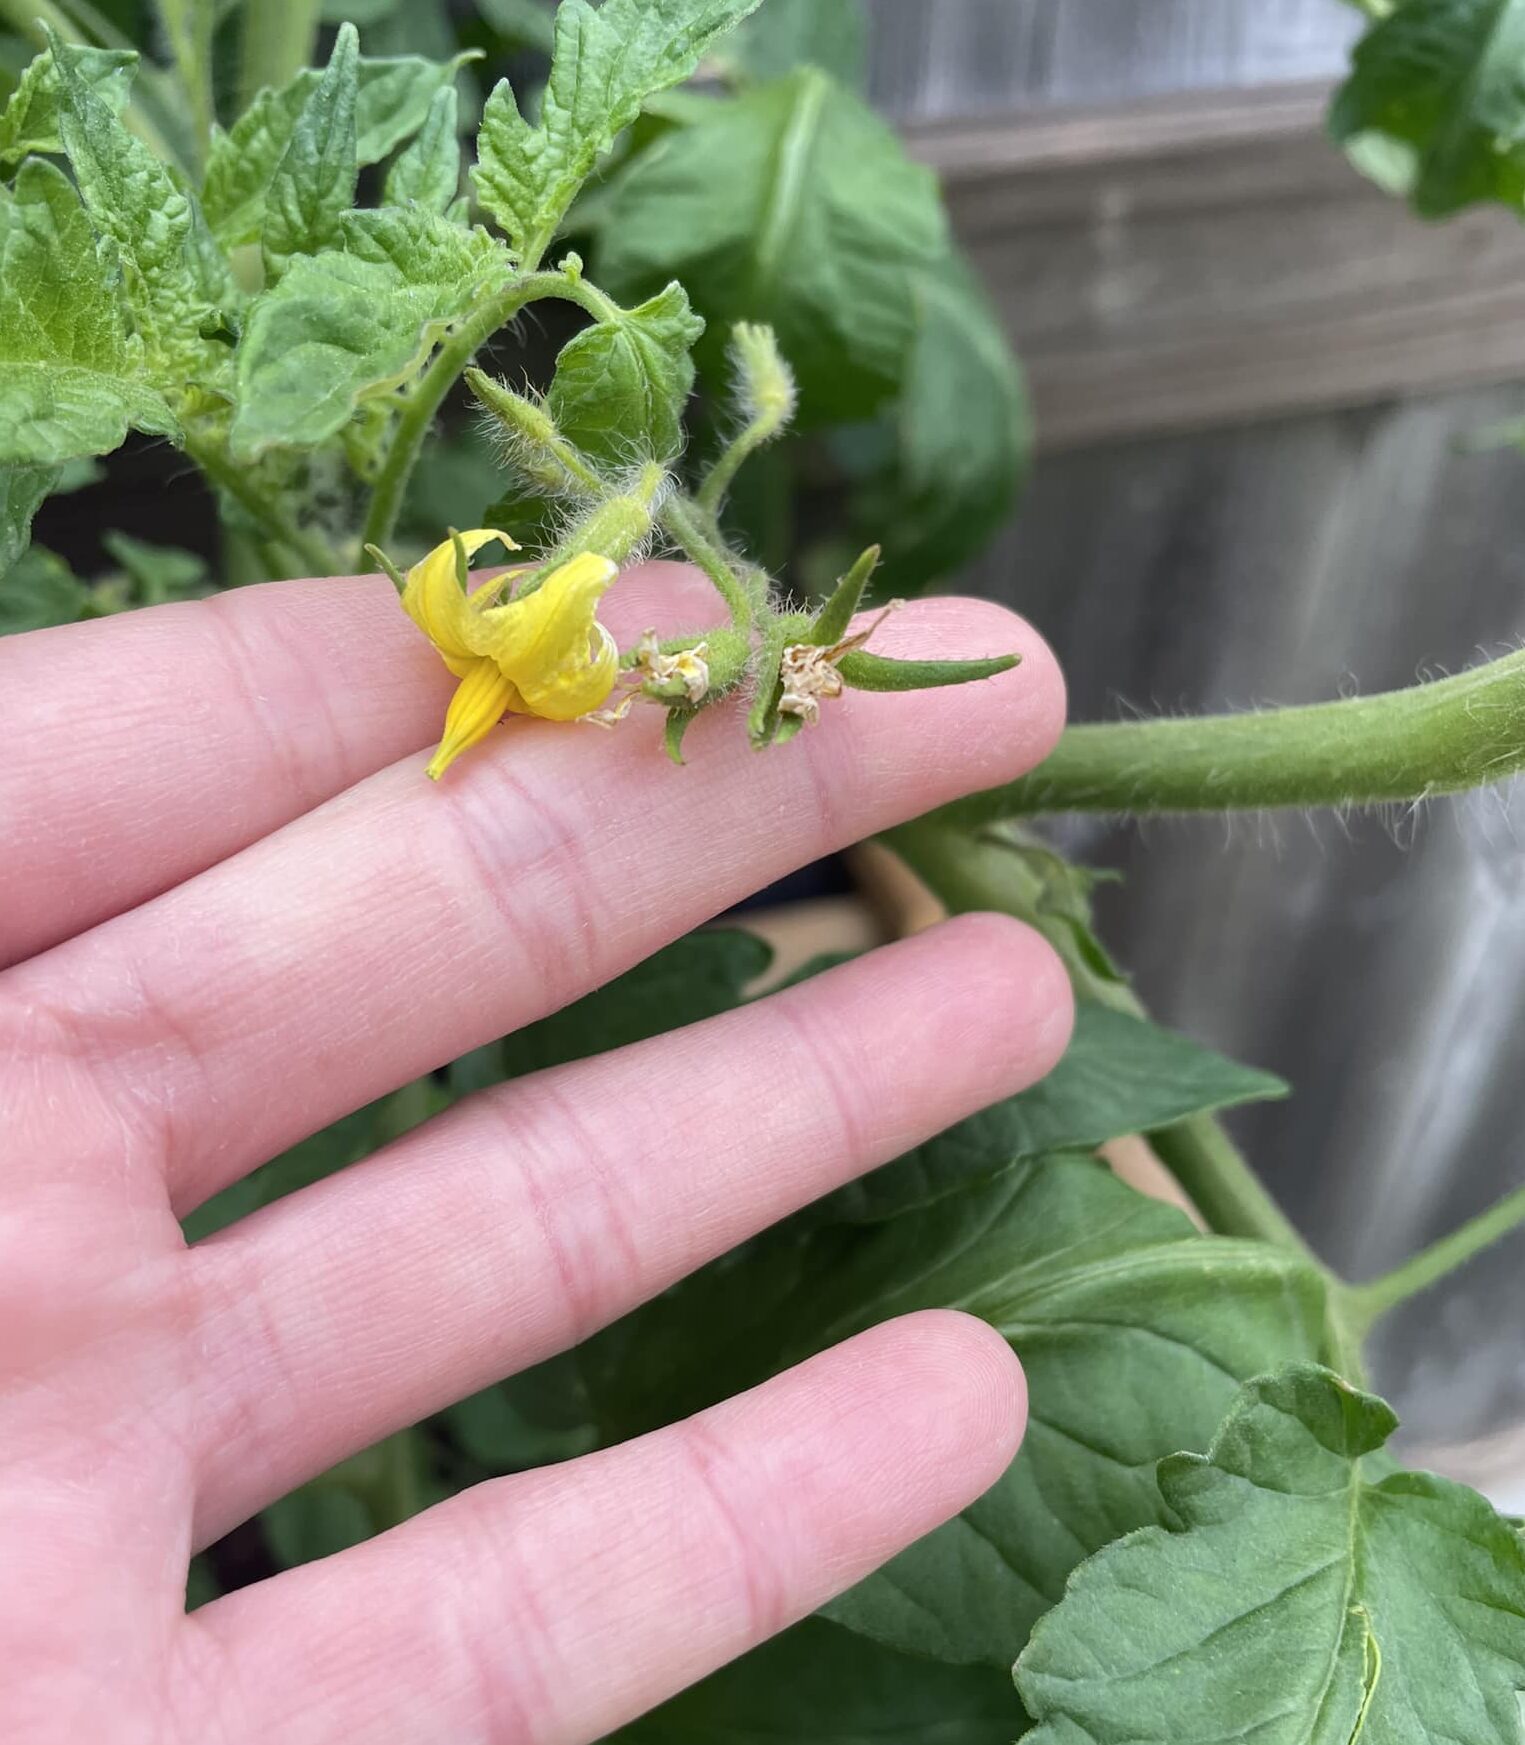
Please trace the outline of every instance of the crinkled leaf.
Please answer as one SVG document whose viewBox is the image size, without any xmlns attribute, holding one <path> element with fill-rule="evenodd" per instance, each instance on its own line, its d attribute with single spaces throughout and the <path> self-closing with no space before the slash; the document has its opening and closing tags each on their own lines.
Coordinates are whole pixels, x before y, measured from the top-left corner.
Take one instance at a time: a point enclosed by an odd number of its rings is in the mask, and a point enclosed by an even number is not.
<svg viewBox="0 0 1525 1745">
<path fill-rule="evenodd" d="M 1040 1083 L 961 1122 L 879 1170 L 834 1192 L 817 1210 L 824 1215 L 870 1222 L 922 1207 L 970 1183 L 1000 1173 L 1015 1163 L 1063 1150 L 1091 1150 L 1110 1139 L 1148 1131 L 1197 1114 L 1285 1095 L 1287 1087 L 1276 1077 L 1239 1064 L 1152 1023 L 1087 1003 L 1078 1007 L 1072 1041 L 1061 1063 Z"/>
<path fill-rule="evenodd" d="M 668 134 L 617 177 L 599 211 L 599 280 L 624 298 L 646 295 L 676 275 L 715 334 L 725 335 L 737 320 L 769 322 L 798 377 L 802 423 L 870 417 L 898 391 L 921 318 L 916 285 L 922 270 L 948 254 L 945 221 L 933 174 L 910 160 L 895 133 L 863 104 L 812 68 L 713 108 L 708 119 Z"/>
<path fill-rule="evenodd" d="M 53 464 L 76 456 L 109 452 L 121 444 L 129 427 L 173 435 L 176 424 L 162 398 L 143 379 L 140 348 L 127 332 L 119 280 L 109 247 L 100 243 L 74 189 L 62 171 L 39 157 L 24 163 L 12 197 L 0 194 L 0 464 Z"/>
<path fill-rule="evenodd" d="M 525 266 L 537 264 L 559 227 L 572 200 L 618 133 L 634 121 L 647 97 L 689 78 L 707 47 L 758 6 L 760 0 L 606 0 L 597 9 L 586 0 L 563 0 L 556 13 L 553 67 L 541 101 L 538 127 L 522 117 L 510 83 L 501 80 L 488 99 L 480 131 L 475 181 L 479 197 Z"/>
<path fill-rule="evenodd" d="M 317 69 L 306 69 L 282 89 L 262 89 L 231 130 L 214 135 L 203 192 L 206 214 L 219 243 L 228 248 L 260 240 L 269 188 L 294 133 L 298 119 L 323 76 Z M 471 56 L 462 55 L 449 62 L 435 62 L 419 57 L 359 58 L 357 65 L 356 124 L 356 161 L 362 167 L 380 161 L 423 126 L 438 91 L 452 85 L 459 67 Z"/>
<path fill-rule="evenodd" d="M 1290 1359 L 1327 1360 L 1326 1295 L 1321 1275 L 1299 1256 L 1264 1243 L 1200 1236 L 1183 1213 L 1136 1193 L 1089 1158 L 1056 1157 L 1020 1165 L 901 1217 L 862 1227 L 795 1220 L 740 1253 L 703 1271 L 584 1346 L 583 1367 L 610 1439 L 620 1439 L 699 1409 L 891 1315 L 949 1306 L 983 1317 L 1004 1333 L 1024 1361 L 1030 1389 L 1030 1423 L 1022 1453 L 1002 1480 L 971 1508 L 829 1608 L 834 1619 L 897 1649 L 951 1662 L 1009 1667 L 1036 1618 L 1057 1602 L 1074 1564 L 1123 1533 L 1162 1518 L 1153 1462 L 1181 1448 L 1206 1449 L 1240 1381 Z"/>
<path fill-rule="evenodd" d="M 29 64 L 0 116 L 0 164 L 24 158 L 28 153 L 60 153 L 65 149 L 59 132 L 60 81 L 52 51 L 46 50 Z M 78 77 L 115 113 L 120 113 L 127 103 L 138 57 L 130 51 L 77 47 L 70 51 Z"/>
<path fill-rule="evenodd" d="M 222 317 L 208 285 L 209 260 L 197 234 L 202 220 L 194 198 L 74 70 L 73 50 L 64 50 L 60 64 L 63 96 L 59 128 L 82 198 L 97 228 L 114 241 L 121 264 L 127 303 L 144 348 L 147 373 L 158 386 L 218 381 L 226 362 L 226 349 L 203 337 L 221 324 Z"/>
<path fill-rule="evenodd" d="M 1372 26 L 1354 49 L 1351 75 L 1336 95 L 1330 122 L 1337 139 L 1358 146 L 1358 163 L 1374 162 L 1388 180 L 1398 167 L 1393 148 L 1401 152 L 1411 201 L 1422 215 L 1439 216 L 1478 201 L 1500 201 L 1518 211 L 1525 203 L 1525 0 L 1408 0 Z M 1370 137 L 1389 141 L 1389 149 L 1373 160 Z"/>
<path fill-rule="evenodd" d="M 807 64 L 820 67 L 850 89 L 862 88 L 866 55 L 866 24 L 861 0 L 771 0 L 737 28 L 723 48 L 721 57 L 736 76 L 755 82 L 772 80 Z"/>
<path fill-rule="evenodd" d="M 262 240 L 267 282 L 276 282 L 294 255 L 314 255 L 337 239 L 340 217 L 353 206 L 358 171 L 356 117 L 358 85 L 358 36 L 352 24 L 341 26 L 327 66 L 295 122 L 291 137 L 271 180 L 266 198 Z"/>
<path fill-rule="evenodd" d="M 916 324 L 899 405 L 893 415 L 894 439 L 884 462 L 857 488 L 856 520 L 884 544 L 887 562 L 879 583 L 884 592 L 906 596 L 956 572 L 982 548 L 1012 513 L 1026 469 L 1031 446 L 1031 427 L 1023 379 L 1011 347 L 984 294 L 962 259 L 954 257 L 916 280 Z"/>
<path fill-rule="evenodd" d="M 58 465 L 0 464 L 0 582 L 29 548 L 32 522 L 38 509 L 59 484 L 62 470 Z"/>
<path fill-rule="evenodd" d="M 57 555 L 35 545 L 26 550 L 16 563 L 0 576 L 0 636 L 75 622 L 89 613 L 90 592 Z"/>
<path fill-rule="evenodd" d="M 1029 1745 L 1130 1745 L 1143 1739 L 1169 1739 L 1173 1745 L 1216 1745 L 1228 1735 L 1269 1745 L 1426 1745 L 1441 1740 L 1477 1745 L 1518 1745 L 1525 1736 L 1518 1693 L 1525 1689 L 1525 1545 L 1483 1498 L 1460 1484 L 1372 1461 L 1397 1422 L 1389 1407 L 1324 1370 L 1299 1364 L 1251 1382 L 1237 1399 L 1207 1455 L 1178 1454 L 1158 1467 L 1165 1520 L 1104 1551 L 1076 1573 L 1061 1604 L 1040 1623 L 1016 1670 L 1021 1694 L 1041 1724 Z"/>
<path fill-rule="evenodd" d="M 280 282 L 252 304 L 239 354 L 238 403 L 231 436 L 235 452 L 247 460 L 276 445 L 310 448 L 341 430 L 365 400 L 405 383 L 422 365 L 437 342 L 509 270 L 503 248 L 480 229 L 467 230 L 417 207 L 351 212 L 340 219 L 339 249 L 295 258 Z"/>
<path fill-rule="evenodd" d="M 385 203 L 395 205 L 416 204 L 432 212 L 446 214 L 460 191 L 461 153 L 458 132 L 458 99 L 453 85 L 436 92 L 419 133 L 394 162 L 387 175 L 384 190 Z"/>
<path fill-rule="evenodd" d="M 683 287 L 673 282 L 658 296 L 612 321 L 598 322 L 575 336 L 561 352 L 547 404 L 562 433 L 592 458 L 615 462 L 647 458 L 669 460 L 679 453 L 683 440 L 682 418 L 695 375 L 690 349 L 704 331 L 704 322 L 694 315 Z"/>
<path fill-rule="evenodd" d="M 806 1742 L 810 1745 L 1009 1745 L 1025 1720 L 1008 1675 L 985 1668 L 955 1668 L 897 1654 L 815 1617 L 786 1632 L 686 1692 L 615 1736 L 615 1745 L 762 1745 L 766 1742 Z"/>
</svg>

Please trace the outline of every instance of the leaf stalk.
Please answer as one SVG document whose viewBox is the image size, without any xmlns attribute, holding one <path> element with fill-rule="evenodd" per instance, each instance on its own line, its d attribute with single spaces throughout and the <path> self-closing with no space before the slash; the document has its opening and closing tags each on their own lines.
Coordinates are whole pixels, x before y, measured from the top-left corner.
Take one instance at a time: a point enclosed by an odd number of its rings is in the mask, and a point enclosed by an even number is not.
<svg viewBox="0 0 1525 1745">
<path fill-rule="evenodd" d="M 1345 1285 L 1343 1293 L 1347 1317 L 1363 1336 L 1389 1313 L 1457 1271 L 1472 1258 L 1525 1223 L 1525 1184 L 1493 1206 L 1381 1277 L 1359 1285 Z"/>
</svg>

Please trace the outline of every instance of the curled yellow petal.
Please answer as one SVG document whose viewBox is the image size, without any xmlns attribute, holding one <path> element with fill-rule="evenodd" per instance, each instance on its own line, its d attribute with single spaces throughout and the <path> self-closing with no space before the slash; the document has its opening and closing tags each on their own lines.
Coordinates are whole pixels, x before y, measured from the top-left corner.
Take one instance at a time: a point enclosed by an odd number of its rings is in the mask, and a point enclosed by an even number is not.
<svg viewBox="0 0 1525 1745">
<path fill-rule="evenodd" d="M 482 740 L 516 703 L 514 684 L 500 672 L 493 660 L 479 657 L 470 662 L 448 710 L 443 738 L 426 772 L 436 782 L 460 755 Z"/>
<path fill-rule="evenodd" d="M 408 571 L 401 605 L 441 654 L 450 670 L 464 679 L 479 652 L 472 647 L 470 630 L 475 618 L 457 575 L 453 541 L 444 540 Z M 498 529 L 476 529 L 459 535 L 468 560 L 495 539 L 512 551 L 520 548 Z"/>
<path fill-rule="evenodd" d="M 596 619 L 597 605 L 618 574 L 618 566 L 605 557 L 585 552 L 557 568 L 533 594 L 477 616 L 472 642 L 478 653 L 490 656 L 511 681 L 518 695 L 510 709 L 555 720 L 573 720 L 601 707 L 613 689 L 618 676 L 619 658 L 616 641 Z"/>
</svg>

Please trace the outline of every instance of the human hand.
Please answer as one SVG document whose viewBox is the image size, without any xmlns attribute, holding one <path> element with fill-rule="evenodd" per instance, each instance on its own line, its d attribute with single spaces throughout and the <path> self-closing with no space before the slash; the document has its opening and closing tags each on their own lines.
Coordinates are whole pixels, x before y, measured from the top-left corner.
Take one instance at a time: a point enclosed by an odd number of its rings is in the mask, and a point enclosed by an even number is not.
<svg viewBox="0 0 1525 1745">
<path fill-rule="evenodd" d="M 682 771 L 661 757 L 654 710 L 616 734 L 516 721 L 435 787 L 422 774 L 452 683 L 379 579 L 284 583 L 1 642 L 0 1115 L 0 1733 L 18 1745 L 563 1744 L 597 1738 L 821 1604 L 981 1493 L 1011 1460 L 1024 1424 L 1022 1375 L 1001 1338 L 965 1316 L 924 1314 L 883 1326 L 689 1422 L 566 1465 L 478 1486 L 353 1550 L 184 1612 L 190 1553 L 314 1474 L 418 1418 L 571 1344 L 772 1221 L 1042 1075 L 1064 1047 L 1071 1008 L 1065 974 L 1042 941 L 1007 919 L 971 916 L 704 1025 L 485 1092 L 351 1168 L 187 1248 L 177 1220 L 216 1191 L 342 1114 L 588 991 L 788 869 L 971 790 L 1011 779 L 1042 757 L 1060 730 L 1063 684 L 1042 642 L 998 608 L 948 600 L 911 607 L 880 634 L 884 652 L 1026 655 L 1007 677 L 913 697 L 852 694 L 790 748 L 754 757 L 718 709 L 695 724 Z M 606 610 L 622 637 L 681 623 L 708 595 L 685 571 L 658 564 L 622 579 Z"/>
</svg>

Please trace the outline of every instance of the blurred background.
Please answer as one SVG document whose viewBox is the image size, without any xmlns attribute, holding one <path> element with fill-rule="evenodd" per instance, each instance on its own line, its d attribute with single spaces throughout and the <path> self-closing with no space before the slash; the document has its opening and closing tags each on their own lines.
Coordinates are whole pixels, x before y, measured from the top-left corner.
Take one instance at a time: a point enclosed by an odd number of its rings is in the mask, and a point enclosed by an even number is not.
<svg viewBox="0 0 1525 1745">
<path fill-rule="evenodd" d="M 965 580 L 1034 617 L 1064 658 L 1076 720 L 1293 703 L 1400 686 L 1516 644 L 1525 626 L 1525 456 L 1483 433 L 1525 413 L 1525 232 L 1505 211 L 1474 211 L 1430 227 L 1355 173 L 1323 132 L 1323 110 L 1361 19 L 1332 0 L 870 0 L 870 92 L 945 178 L 956 227 L 1025 363 L 1036 409 L 1036 459 L 1019 514 Z M 1499 790 L 1386 818 L 1278 817 L 1122 826 L 1072 819 L 1055 834 L 1070 853 L 1126 874 L 1099 897 L 1104 932 L 1160 1020 L 1288 1077 L 1296 1095 L 1232 1123 L 1264 1176 L 1323 1256 L 1357 1278 L 1384 1270 L 1520 1182 L 1525 1095 L 1525 868 L 1518 797 Z M 1402 1410 L 1409 1446 L 1525 1509 L 1525 1241 L 1514 1238 L 1411 1307 L 1384 1336 L 1376 1380 Z"/>
</svg>

